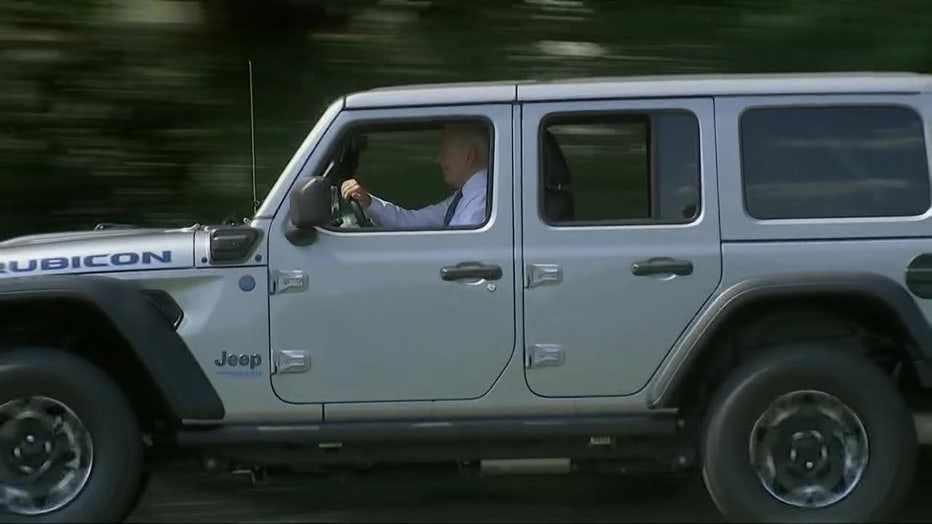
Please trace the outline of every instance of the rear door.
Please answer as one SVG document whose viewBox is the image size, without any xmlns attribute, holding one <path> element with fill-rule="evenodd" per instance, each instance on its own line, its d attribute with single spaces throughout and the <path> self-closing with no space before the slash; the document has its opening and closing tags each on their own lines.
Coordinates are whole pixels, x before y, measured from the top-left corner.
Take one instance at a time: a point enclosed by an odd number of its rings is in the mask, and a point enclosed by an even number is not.
<svg viewBox="0 0 932 524">
<path fill-rule="evenodd" d="M 571 101 L 527 104 L 523 110 L 522 208 L 526 371 L 527 384 L 537 395 L 553 397 L 627 395 L 642 389 L 680 335 L 716 289 L 722 272 L 716 179 L 712 99 Z"/>
</svg>

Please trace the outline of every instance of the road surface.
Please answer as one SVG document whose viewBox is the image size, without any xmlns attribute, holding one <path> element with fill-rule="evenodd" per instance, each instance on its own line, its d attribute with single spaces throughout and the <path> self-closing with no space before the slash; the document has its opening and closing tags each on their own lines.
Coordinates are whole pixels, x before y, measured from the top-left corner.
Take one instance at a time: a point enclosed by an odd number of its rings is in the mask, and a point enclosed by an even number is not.
<svg viewBox="0 0 932 524">
<path fill-rule="evenodd" d="M 454 471 L 373 471 L 343 476 L 339 474 L 317 477 L 269 474 L 266 485 L 252 486 L 249 475 L 214 474 L 170 469 L 155 473 L 130 522 L 532 522 L 723 522 L 697 478 L 665 480 L 655 477 L 604 476 L 600 477 L 484 477 L 460 475 Z M 909 501 L 897 522 L 932 522 L 932 477 L 923 467 Z"/>
</svg>

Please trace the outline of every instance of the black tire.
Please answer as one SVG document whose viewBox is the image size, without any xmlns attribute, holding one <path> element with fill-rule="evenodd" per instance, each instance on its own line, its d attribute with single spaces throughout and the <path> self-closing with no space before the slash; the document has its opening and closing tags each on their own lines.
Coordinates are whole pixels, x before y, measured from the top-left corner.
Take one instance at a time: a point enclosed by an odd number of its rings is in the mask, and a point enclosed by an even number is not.
<svg viewBox="0 0 932 524">
<path fill-rule="evenodd" d="M 5 507 L 0 512 L 0 521 L 41 523 L 52 522 L 120 522 L 126 518 L 136 500 L 143 472 L 143 445 L 141 433 L 132 409 L 119 387 L 101 370 L 85 359 L 63 351 L 44 348 L 19 348 L 0 352 L 0 406 L 17 399 L 34 396 L 48 397 L 64 405 L 72 411 L 91 435 L 93 458 L 89 476 L 83 488 L 71 502 L 54 511 L 39 515 L 25 515 L 11 512 Z"/>
<path fill-rule="evenodd" d="M 890 379 L 876 366 L 864 358 L 842 350 L 806 344 L 800 344 L 766 351 L 752 358 L 733 372 L 716 392 L 710 404 L 701 445 L 702 475 L 708 492 L 720 511 L 728 520 L 748 522 L 848 522 L 887 521 L 902 503 L 912 486 L 915 472 L 918 446 L 912 415 Z M 859 418 L 867 437 L 868 459 L 860 480 L 846 497 L 826 507 L 804 508 L 781 501 L 767 490 L 752 466 L 749 449 L 752 430 L 756 421 L 780 395 L 803 390 L 816 390 L 834 396 L 848 407 Z"/>
</svg>

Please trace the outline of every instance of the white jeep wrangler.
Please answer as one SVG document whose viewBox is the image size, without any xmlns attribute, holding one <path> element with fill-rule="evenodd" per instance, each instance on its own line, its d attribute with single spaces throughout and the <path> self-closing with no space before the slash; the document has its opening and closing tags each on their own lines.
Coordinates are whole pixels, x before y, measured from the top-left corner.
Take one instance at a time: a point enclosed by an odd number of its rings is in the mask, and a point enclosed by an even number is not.
<svg viewBox="0 0 932 524">
<path fill-rule="evenodd" d="M 17 238 L 0 243 L 0 501 L 7 518 L 25 522 L 121 520 L 131 512 L 143 484 L 148 453 L 202 453 L 214 464 L 259 468 L 391 462 L 448 462 L 493 473 L 696 469 L 723 515 L 741 521 L 884 520 L 894 514 L 912 484 L 920 435 L 916 428 L 932 401 L 932 201 L 929 136 L 932 131 L 932 78 L 908 73 L 591 79 L 574 81 L 415 86 L 367 91 L 341 97 L 324 112 L 252 218 L 242 224 L 163 229 L 118 227 Z M 432 162 L 441 131 L 450 122 L 480 123 L 488 133 L 486 212 L 481 224 L 406 228 L 380 226 L 356 200 L 344 201 L 339 188 L 350 177 L 405 207 L 419 207 L 448 195 Z"/>
</svg>

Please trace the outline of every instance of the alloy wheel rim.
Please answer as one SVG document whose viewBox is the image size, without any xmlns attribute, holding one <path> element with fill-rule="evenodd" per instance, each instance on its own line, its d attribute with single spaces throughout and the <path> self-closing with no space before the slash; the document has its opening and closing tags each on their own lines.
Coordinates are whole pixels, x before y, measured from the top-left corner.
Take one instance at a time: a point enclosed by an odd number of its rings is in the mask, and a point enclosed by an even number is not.
<svg viewBox="0 0 932 524">
<path fill-rule="evenodd" d="M 827 393 L 813 390 L 803 390 L 785 394 L 776 399 L 756 421 L 750 433 L 749 444 L 750 463 L 762 485 L 772 496 L 783 503 L 796 507 L 810 509 L 827 507 L 845 498 L 859 485 L 869 460 L 869 444 L 866 430 L 859 417 L 840 399 Z"/>
<path fill-rule="evenodd" d="M 9 401 L 0 406 L 0 505 L 11 513 L 28 516 L 44 515 L 60 509 L 73 501 L 87 485 L 93 465 L 93 443 L 90 434 L 78 416 L 64 403 L 48 397 L 33 396 Z"/>
</svg>

